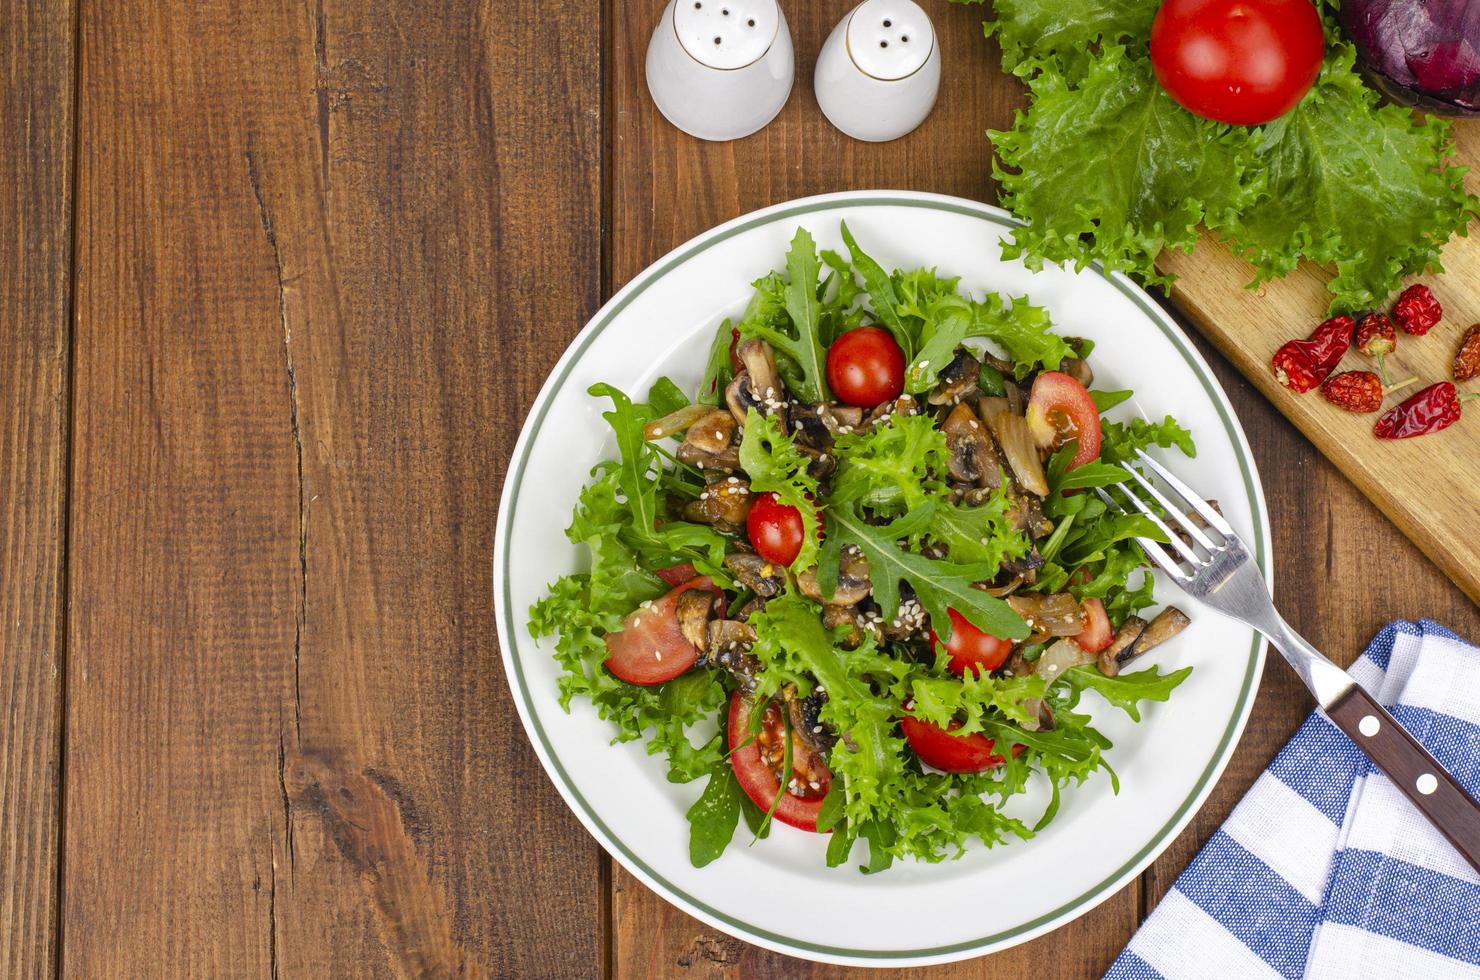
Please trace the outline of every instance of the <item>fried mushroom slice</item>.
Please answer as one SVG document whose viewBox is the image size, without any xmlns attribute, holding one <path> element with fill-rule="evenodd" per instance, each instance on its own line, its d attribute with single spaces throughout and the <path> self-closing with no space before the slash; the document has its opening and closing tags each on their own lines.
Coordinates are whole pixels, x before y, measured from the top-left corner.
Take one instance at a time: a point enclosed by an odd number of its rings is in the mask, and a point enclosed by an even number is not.
<svg viewBox="0 0 1480 980">
<path fill-rule="evenodd" d="M 748 377 L 752 395 L 759 404 L 759 410 L 768 415 L 781 413 L 787 406 L 785 387 L 777 372 L 772 348 L 764 341 L 752 338 L 741 342 L 736 349 L 736 357 L 744 366 L 744 372 Z"/>
<path fill-rule="evenodd" d="M 710 613 L 716 596 L 706 589 L 691 589 L 680 594 L 676 602 L 675 611 L 682 634 L 696 649 L 705 650 L 707 643 L 707 627 Z"/>
<path fill-rule="evenodd" d="M 684 508 L 683 515 L 686 520 L 708 524 L 725 533 L 738 533 L 745 523 L 751 502 L 750 488 L 747 482 L 732 476 L 708 484 L 698 499 L 690 502 Z"/>
<path fill-rule="evenodd" d="M 974 392 L 980 376 L 981 364 L 966 348 L 960 347 L 951 362 L 939 372 L 937 385 L 927 396 L 928 404 L 936 406 L 951 404 Z"/>
<path fill-rule="evenodd" d="M 1148 625 L 1146 620 L 1134 615 L 1127 618 L 1115 635 L 1110 645 L 1098 655 L 1098 665 L 1102 673 L 1109 677 L 1118 676 L 1121 655 L 1126 654 Z"/>
<path fill-rule="evenodd" d="M 951 453 L 948 468 L 953 479 L 962 483 L 976 484 L 985 482 L 989 470 L 993 479 L 1000 479 L 995 456 L 987 429 L 966 403 L 957 403 L 946 417 L 941 426 Z"/>
<path fill-rule="evenodd" d="M 1122 669 L 1130 662 L 1177 635 L 1191 623 L 1189 617 L 1175 606 L 1168 606 L 1153 618 L 1132 644 L 1117 657 L 1117 667 Z"/>
<path fill-rule="evenodd" d="M 767 561 L 758 555 L 744 552 L 737 552 L 726 556 L 723 563 L 739 582 L 758 596 L 768 599 L 778 595 L 785 583 L 785 569 Z"/>
<path fill-rule="evenodd" d="M 869 562 L 856 545 L 848 545 L 843 548 L 840 557 L 836 587 L 832 595 L 825 597 L 818 581 L 816 565 L 797 575 L 797 586 L 803 594 L 817 602 L 843 606 L 852 606 L 869 595 L 872 587 Z"/>
<path fill-rule="evenodd" d="M 738 424 L 728 411 L 702 405 L 706 409 L 704 413 L 694 419 L 687 429 L 684 440 L 684 445 L 692 445 L 705 452 L 717 455 L 730 447 Z"/>
<path fill-rule="evenodd" d="M 686 441 L 680 445 L 675 453 L 676 458 L 680 461 L 703 470 L 711 470 L 725 472 L 734 472 L 740 468 L 740 464 L 737 447 L 729 446 L 717 453 L 708 452 Z"/>
<path fill-rule="evenodd" d="M 760 668 L 759 662 L 748 653 L 757 636 L 753 627 L 740 621 L 715 619 L 708 622 L 704 657 L 705 661 L 728 671 L 737 679 L 742 690 L 748 693 L 755 689 L 756 675 Z"/>
</svg>

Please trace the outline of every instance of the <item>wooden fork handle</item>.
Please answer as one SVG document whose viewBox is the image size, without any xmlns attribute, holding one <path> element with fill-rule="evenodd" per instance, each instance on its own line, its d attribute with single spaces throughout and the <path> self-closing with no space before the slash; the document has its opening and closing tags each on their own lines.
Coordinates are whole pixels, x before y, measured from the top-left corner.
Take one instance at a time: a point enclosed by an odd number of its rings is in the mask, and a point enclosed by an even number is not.
<svg viewBox="0 0 1480 980">
<path fill-rule="evenodd" d="M 1326 709 L 1328 717 L 1351 738 L 1475 868 L 1480 872 L 1480 804 L 1473 800 L 1452 776 L 1370 695 L 1358 685 L 1354 686 Z"/>
</svg>

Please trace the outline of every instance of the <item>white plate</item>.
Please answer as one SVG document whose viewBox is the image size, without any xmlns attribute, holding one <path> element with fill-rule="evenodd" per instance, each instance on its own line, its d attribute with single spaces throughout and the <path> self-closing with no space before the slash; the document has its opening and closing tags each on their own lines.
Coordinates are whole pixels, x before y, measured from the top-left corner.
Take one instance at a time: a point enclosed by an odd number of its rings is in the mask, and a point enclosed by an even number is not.
<svg viewBox="0 0 1480 980">
<path fill-rule="evenodd" d="M 716 324 L 743 311 L 753 280 L 780 266 L 796 227 L 806 225 L 822 247 L 840 249 L 839 220 L 885 268 L 935 266 L 977 294 L 989 289 L 1049 307 L 1058 331 L 1095 340 L 1096 388 L 1135 388 L 1136 396 L 1111 417 L 1174 415 L 1195 434 L 1197 459 L 1162 454 L 1178 473 L 1219 503 L 1269 575 L 1268 522 L 1257 474 L 1241 429 L 1208 366 L 1165 313 L 1126 278 L 1047 267 L 1037 274 L 1000 257 L 999 242 L 1013 220 L 998 209 L 958 199 L 906 192 L 858 192 L 810 198 L 776 206 L 716 227 L 668 255 L 623 288 L 576 338 L 539 394 L 514 451 L 498 517 L 493 576 L 499 637 L 509 683 L 532 744 L 559 792 L 594 837 L 633 874 L 684 911 L 748 942 L 809 959 L 860 965 L 911 965 L 957 960 L 1021 943 L 1087 912 L 1136 876 L 1175 838 L 1207 796 L 1235 747 L 1254 700 L 1265 648 L 1255 634 L 1159 584 L 1158 601 L 1176 600 L 1192 616 L 1192 627 L 1151 657 L 1163 668 L 1197 665 L 1168 703 L 1146 705 L 1140 726 L 1090 693 L 1085 700 L 1114 747 L 1107 755 L 1122 784 L 1115 796 L 1104 773 L 1067 792 L 1058 818 L 1035 838 L 933 865 L 905 861 L 874 877 L 824 865 L 825 838 L 782 826 L 751 847 L 743 823 L 726 855 L 702 870 L 690 867 L 685 813 L 703 784 L 669 784 L 664 763 L 637 743 L 609 746 L 612 730 L 584 701 L 560 710 L 550 644 L 530 639 L 526 613 L 550 581 L 581 566 L 584 557 L 562 535 L 592 464 L 616 453 L 599 401 L 585 394 L 591 383 L 608 380 L 639 398 L 665 372 L 688 391 L 697 384 Z"/>
</svg>

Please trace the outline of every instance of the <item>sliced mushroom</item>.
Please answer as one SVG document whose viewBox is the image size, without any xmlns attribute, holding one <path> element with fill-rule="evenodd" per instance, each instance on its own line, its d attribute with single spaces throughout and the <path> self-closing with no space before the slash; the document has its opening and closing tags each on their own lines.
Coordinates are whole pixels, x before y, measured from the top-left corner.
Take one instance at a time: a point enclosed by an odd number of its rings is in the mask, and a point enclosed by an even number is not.
<svg viewBox="0 0 1480 980">
<path fill-rule="evenodd" d="M 683 431 L 714 410 L 712 407 L 694 402 L 660 418 L 647 423 L 644 427 L 644 440 L 649 441 L 657 441 Z"/>
<path fill-rule="evenodd" d="M 809 568 L 798 575 L 796 584 L 802 593 L 815 601 L 844 606 L 850 606 L 860 601 L 870 594 L 872 586 L 869 563 L 857 546 L 849 545 L 843 549 L 840 557 L 836 587 L 832 596 L 825 597 L 817 580 L 817 566 Z"/>
<path fill-rule="evenodd" d="M 708 620 L 715 598 L 714 593 L 704 589 L 689 589 L 678 596 L 675 611 L 682 634 L 696 649 L 702 650 L 706 649 Z"/>
<path fill-rule="evenodd" d="M 1149 623 L 1128 649 L 1122 652 L 1117 659 L 1117 665 L 1120 669 L 1135 659 L 1178 634 L 1189 625 L 1190 619 L 1179 609 L 1173 606 L 1167 606 Z"/>
<path fill-rule="evenodd" d="M 968 351 L 963 347 L 957 350 L 955 355 L 949 364 L 939 372 L 937 385 L 926 398 L 930 405 L 944 405 L 956 402 L 976 389 L 981 370 L 981 363 Z"/>
<path fill-rule="evenodd" d="M 756 637 L 755 629 L 745 623 L 729 619 L 709 621 L 707 628 L 704 659 L 708 662 L 727 670 L 736 677 L 743 691 L 752 691 L 755 686 L 755 675 L 760 671 L 760 663 L 748 653 Z"/>
<path fill-rule="evenodd" d="M 1110 678 L 1118 675 L 1120 663 L 1119 658 L 1129 650 L 1147 626 L 1147 621 L 1137 616 L 1131 616 L 1126 619 L 1108 647 L 1098 655 L 1098 664 L 1101 672 Z"/>
<path fill-rule="evenodd" d="M 873 409 L 858 427 L 858 431 L 867 431 L 876 425 L 885 424 L 896 415 L 906 417 L 918 414 L 920 410 L 919 404 L 914 397 L 905 394 L 891 401 L 885 402 Z"/>
<path fill-rule="evenodd" d="M 982 483 L 989 469 L 994 477 L 1001 477 L 997 471 L 995 455 L 986 428 L 966 403 L 957 403 L 941 425 L 951 452 L 948 468 L 953 479 L 968 483 Z"/>
<path fill-rule="evenodd" d="M 817 689 L 804 698 L 797 697 L 793 687 L 787 691 L 786 701 L 794 733 L 814 752 L 827 753 L 838 740 L 837 732 L 821 720 L 820 712 L 827 699 L 826 694 Z"/>
<path fill-rule="evenodd" d="M 734 476 L 709 483 L 698 500 L 692 501 L 686 505 L 683 512 L 685 519 L 699 523 L 709 524 L 726 533 L 737 533 L 744 526 L 751 502 L 749 483 Z"/>
<path fill-rule="evenodd" d="M 900 603 L 893 618 L 881 623 L 883 635 L 889 639 L 902 642 L 924 636 L 929 626 L 929 617 L 913 591 L 906 582 L 902 582 L 900 588 Z"/>
<path fill-rule="evenodd" d="M 863 634 L 857 610 L 852 605 L 824 604 L 822 618 L 823 625 L 830 631 L 845 627 L 849 628 L 849 632 L 841 643 L 845 648 L 852 649 L 862 642 Z"/>
<path fill-rule="evenodd" d="M 1011 498 L 1011 504 L 1005 515 L 1009 523 L 1015 530 L 1026 531 L 1032 539 L 1037 540 L 1051 534 L 1055 524 L 1044 516 L 1039 498 L 1030 495 L 1014 494 Z"/>
<path fill-rule="evenodd" d="M 725 392 L 726 404 L 738 425 L 743 426 L 748 416 L 748 412 L 752 407 L 758 411 L 764 411 L 752 390 L 748 372 L 743 370 L 734 375 Z"/>
<path fill-rule="evenodd" d="M 706 411 L 689 425 L 683 442 L 712 454 L 718 454 L 730 447 L 737 425 L 730 413 L 724 410 L 705 406 Z"/>
<path fill-rule="evenodd" d="M 1029 698 L 1021 702 L 1021 706 L 1032 716 L 1032 720 L 1028 722 L 1021 722 L 1020 725 L 1025 731 L 1034 732 L 1052 731 L 1055 726 L 1055 720 L 1050 704 L 1044 698 Z"/>
<path fill-rule="evenodd" d="M 817 406 L 818 415 L 833 435 L 848 434 L 861 425 L 865 414 L 861 408 L 828 403 Z"/>
<path fill-rule="evenodd" d="M 784 386 L 776 370 L 774 354 L 769 344 L 764 341 L 752 338 L 741 342 L 736 349 L 736 356 L 743 365 L 749 378 L 753 396 L 760 404 L 764 414 L 771 414 L 786 407 L 786 394 Z"/>
<path fill-rule="evenodd" d="M 826 452 L 833 447 L 833 434 L 822 417 L 820 406 L 813 406 L 797 403 L 792 405 L 788 415 L 788 420 L 799 447 L 808 447 L 821 452 Z"/>
<path fill-rule="evenodd" d="M 778 594 L 785 583 L 785 570 L 765 560 L 758 555 L 744 552 L 737 552 L 729 555 L 724 559 L 724 566 L 731 571 L 739 582 L 758 596 L 769 599 Z"/>
<path fill-rule="evenodd" d="M 734 472 L 740 468 L 740 464 L 737 447 L 731 446 L 717 453 L 708 452 L 689 442 L 683 442 L 675 452 L 676 459 L 704 470 L 714 470 L 728 472 Z"/>
<path fill-rule="evenodd" d="M 1083 353 L 1086 343 L 1082 338 L 1070 337 L 1065 339 L 1066 344 L 1073 350 L 1077 356 L 1064 358 L 1060 366 L 1060 371 L 1070 376 L 1087 388 L 1093 383 L 1094 375 Z"/>
</svg>

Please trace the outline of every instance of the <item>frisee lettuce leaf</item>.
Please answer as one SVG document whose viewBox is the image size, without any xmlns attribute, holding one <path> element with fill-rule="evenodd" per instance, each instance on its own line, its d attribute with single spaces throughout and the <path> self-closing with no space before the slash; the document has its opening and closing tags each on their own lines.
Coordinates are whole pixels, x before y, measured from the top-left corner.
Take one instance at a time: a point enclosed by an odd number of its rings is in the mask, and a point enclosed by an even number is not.
<svg viewBox="0 0 1480 980">
<path fill-rule="evenodd" d="M 739 452 L 741 464 L 750 480 L 752 493 L 775 492 L 781 502 L 797 509 L 801 515 L 804 527 L 802 546 L 791 567 L 799 572 L 813 565 L 816 559 L 819 521 L 818 510 L 818 482 L 808 472 L 808 460 L 795 447 L 793 437 L 784 433 L 774 417 L 761 415 L 752 408 L 748 415 Z"/>
</svg>

